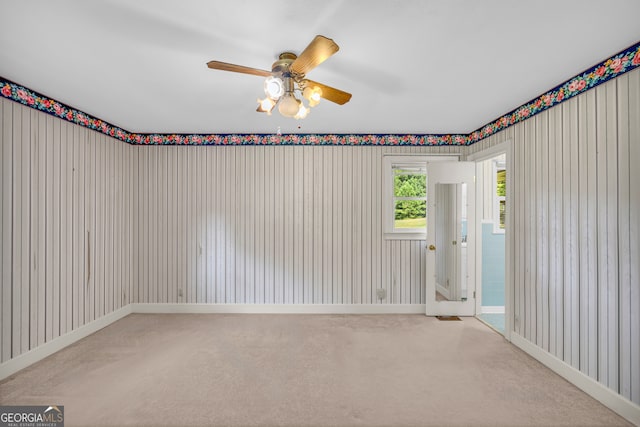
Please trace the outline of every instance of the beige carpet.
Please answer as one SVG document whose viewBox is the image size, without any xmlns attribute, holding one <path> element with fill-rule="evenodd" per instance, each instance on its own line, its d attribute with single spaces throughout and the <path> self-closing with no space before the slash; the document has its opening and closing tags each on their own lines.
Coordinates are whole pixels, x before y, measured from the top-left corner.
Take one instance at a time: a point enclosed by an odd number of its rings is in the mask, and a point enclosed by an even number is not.
<svg viewBox="0 0 640 427">
<path fill-rule="evenodd" d="M 485 426 L 549 426 L 562 425 L 585 426 L 628 425 L 624 420 L 507 342 L 502 337 L 475 319 L 445 322 L 419 315 L 131 315 L 0 383 L 1 404 L 64 404 L 67 426 L 111 425 L 186 426 L 194 425 L 385 426 Z"/>
</svg>

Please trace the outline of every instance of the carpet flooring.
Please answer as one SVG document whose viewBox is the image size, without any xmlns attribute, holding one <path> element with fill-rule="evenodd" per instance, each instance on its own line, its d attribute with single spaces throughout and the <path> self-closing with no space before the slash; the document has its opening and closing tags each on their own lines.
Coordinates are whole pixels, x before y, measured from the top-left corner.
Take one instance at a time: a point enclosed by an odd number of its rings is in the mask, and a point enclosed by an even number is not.
<svg viewBox="0 0 640 427">
<path fill-rule="evenodd" d="M 422 315 L 329 315 L 133 314 L 0 382 L 0 404 L 64 404 L 66 426 L 491 426 L 629 426 L 626 421 L 512 345 L 474 317 L 445 323 Z"/>
</svg>

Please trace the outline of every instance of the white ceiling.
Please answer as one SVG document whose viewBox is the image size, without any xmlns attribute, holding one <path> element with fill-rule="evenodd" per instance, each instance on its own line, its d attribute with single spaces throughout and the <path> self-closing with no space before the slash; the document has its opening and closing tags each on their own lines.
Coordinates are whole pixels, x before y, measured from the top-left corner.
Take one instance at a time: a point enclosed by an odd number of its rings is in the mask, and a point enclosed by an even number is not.
<svg viewBox="0 0 640 427">
<path fill-rule="evenodd" d="M 282 133 L 469 133 L 640 40 L 640 0 L 554 0 L 532 1 L 500 0 L 356 0 L 298 1 L 289 0 L 179 1 L 37 1 L 3 0 L 0 21 L 0 75 L 130 131 L 144 133 L 274 133 L 280 126 Z M 261 77 L 207 69 L 205 63 L 212 59 L 268 70 L 281 51 L 301 52 L 317 33 L 331 38 L 341 47 L 339 52 L 308 74 L 309 78 L 352 93 L 354 98 L 343 107 L 324 100 L 305 120 L 298 121 L 276 115 L 269 116 L 255 112 L 257 97 L 263 97 Z"/>
</svg>

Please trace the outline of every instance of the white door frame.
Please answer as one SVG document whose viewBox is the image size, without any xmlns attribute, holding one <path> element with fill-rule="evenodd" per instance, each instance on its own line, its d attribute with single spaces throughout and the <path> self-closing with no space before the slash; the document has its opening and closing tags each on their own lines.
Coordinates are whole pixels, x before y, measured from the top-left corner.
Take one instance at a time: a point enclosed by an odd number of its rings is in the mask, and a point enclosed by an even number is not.
<svg viewBox="0 0 640 427">
<path fill-rule="evenodd" d="M 513 191 L 513 187 L 510 183 L 509 175 L 513 176 L 512 140 L 510 139 L 499 144 L 475 153 L 469 154 L 465 160 L 476 162 L 476 172 L 480 166 L 480 163 L 502 154 L 506 154 L 506 167 L 507 173 L 506 192 L 505 223 L 505 325 L 504 338 L 511 342 L 511 332 L 513 328 L 514 304 L 514 279 L 512 266 L 514 261 L 513 258 L 513 248 L 514 246 L 512 229 L 513 225 L 512 215 Z M 482 272 L 482 238 L 481 227 L 482 215 L 476 215 L 476 228 L 478 231 L 476 234 L 476 272 L 477 284 L 476 313 L 481 313 L 481 296 L 482 286 L 481 282 Z M 479 206 L 480 198 L 483 197 L 482 191 L 476 191 L 476 206 Z M 476 186 L 482 186 L 482 174 L 476 173 L 477 181 Z"/>
</svg>

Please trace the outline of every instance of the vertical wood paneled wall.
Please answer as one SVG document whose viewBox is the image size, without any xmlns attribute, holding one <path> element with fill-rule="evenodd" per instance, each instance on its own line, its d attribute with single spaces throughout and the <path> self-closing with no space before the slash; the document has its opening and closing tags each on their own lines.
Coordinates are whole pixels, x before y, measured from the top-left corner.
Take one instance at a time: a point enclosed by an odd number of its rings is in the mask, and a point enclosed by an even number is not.
<svg viewBox="0 0 640 427">
<path fill-rule="evenodd" d="M 392 241 L 383 239 L 382 156 L 386 153 L 459 153 L 460 147 L 330 147 L 326 146 L 154 147 L 132 147 L 136 173 L 134 177 L 134 251 L 135 256 L 133 302 L 284 304 L 424 304 L 425 262 L 424 241 Z M 387 298 L 381 301 L 375 296 L 378 288 L 387 289 Z"/>
<path fill-rule="evenodd" d="M 507 182 L 512 209 L 507 237 L 511 239 L 514 250 L 512 267 L 514 290 L 514 330 L 518 334 L 634 402 L 640 405 L 640 70 L 635 70 L 613 80 L 470 147 L 467 152 L 477 152 L 504 141 L 512 140 L 513 158 L 508 165 Z"/>
<path fill-rule="evenodd" d="M 387 153 L 456 153 L 460 148 L 378 147 L 134 147 L 6 100 L 0 100 L 0 243 L 0 361 L 6 361 L 131 302 L 240 303 L 277 304 L 342 303 L 347 304 L 424 303 L 424 242 L 383 240 L 382 228 L 382 154 Z M 640 190 L 640 70 L 635 70 L 465 149 L 470 154 L 510 139 L 512 150 L 507 180 L 511 209 L 507 235 L 512 245 L 513 331 L 634 402 L 640 405 Z M 378 301 L 375 289 L 387 289 L 387 299 Z"/>
<path fill-rule="evenodd" d="M 0 252 L 0 360 L 4 362 L 117 309 L 129 303 L 131 260 L 131 178 L 132 166 L 131 147 L 116 140 L 7 100 L 0 98 Z"/>
</svg>

